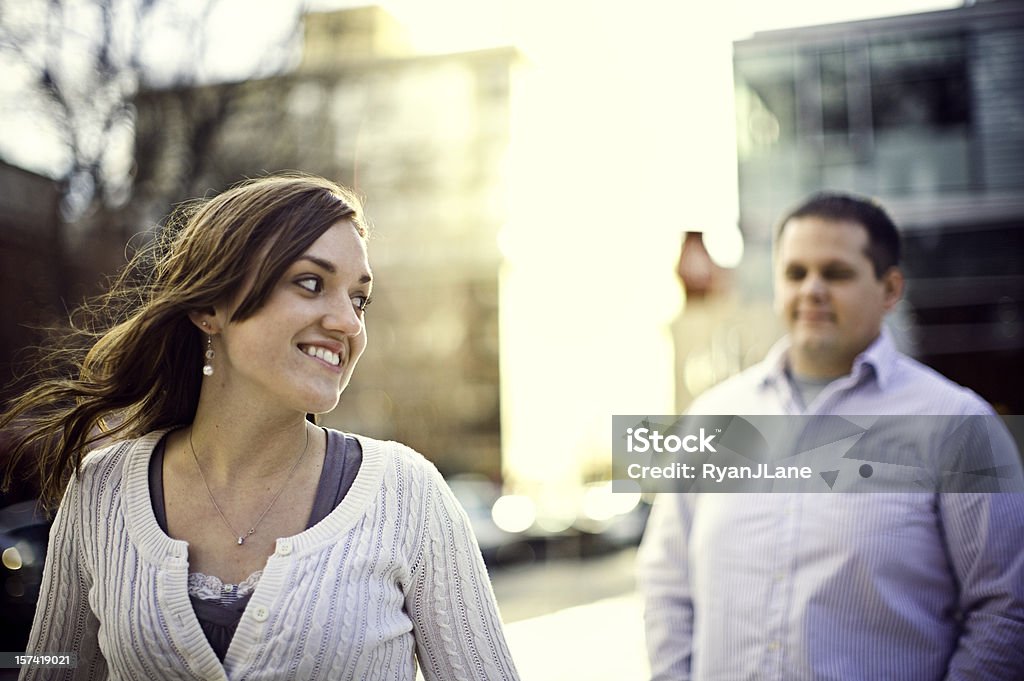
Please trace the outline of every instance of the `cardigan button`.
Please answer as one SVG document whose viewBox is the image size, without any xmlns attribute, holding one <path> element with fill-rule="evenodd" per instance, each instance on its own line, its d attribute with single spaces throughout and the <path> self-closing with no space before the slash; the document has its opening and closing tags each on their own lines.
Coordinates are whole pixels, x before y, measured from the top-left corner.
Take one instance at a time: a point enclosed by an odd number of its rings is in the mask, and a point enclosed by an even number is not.
<svg viewBox="0 0 1024 681">
<path fill-rule="evenodd" d="M 292 546 L 291 542 L 282 540 L 278 543 L 277 554 L 284 556 L 289 555 L 292 551 Z"/>
<path fill-rule="evenodd" d="M 260 606 L 255 609 L 253 613 L 253 617 L 256 621 L 261 623 L 266 621 L 269 616 L 269 612 L 267 608 L 263 606 Z"/>
</svg>

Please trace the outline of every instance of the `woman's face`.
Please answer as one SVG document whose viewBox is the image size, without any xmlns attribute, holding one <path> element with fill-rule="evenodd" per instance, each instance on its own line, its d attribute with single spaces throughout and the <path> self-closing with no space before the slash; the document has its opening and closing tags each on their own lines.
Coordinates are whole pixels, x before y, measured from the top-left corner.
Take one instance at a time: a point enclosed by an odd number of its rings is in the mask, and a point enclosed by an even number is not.
<svg viewBox="0 0 1024 681">
<path fill-rule="evenodd" d="M 287 269 L 263 305 L 254 315 L 240 322 L 227 322 L 238 303 L 249 290 L 247 285 L 233 304 L 216 310 L 221 333 L 214 337 L 215 373 L 205 380 L 216 382 L 226 398 L 250 400 L 254 408 L 279 406 L 303 413 L 325 413 L 336 406 L 367 343 L 364 312 L 371 290 L 371 275 L 364 241 L 350 221 L 344 220 L 334 224 L 295 261 Z"/>
</svg>

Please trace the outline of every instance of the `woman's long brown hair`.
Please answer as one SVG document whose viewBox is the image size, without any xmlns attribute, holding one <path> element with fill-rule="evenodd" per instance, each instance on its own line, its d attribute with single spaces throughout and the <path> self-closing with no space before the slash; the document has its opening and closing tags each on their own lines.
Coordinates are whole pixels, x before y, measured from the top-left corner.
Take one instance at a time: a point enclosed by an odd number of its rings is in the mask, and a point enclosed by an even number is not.
<svg viewBox="0 0 1024 681">
<path fill-rule="evenodd" d="M 43 505 L 52 510 L 72 474 L 78 474 L 84 454 L 100 442 L 145 434 L 153 430 L 190 423 L 194 417 L 201 388 L 204 340 L 188 316 L 190 311 L 210 309 L 239 295 L 248 277 L 253 283 L 233 313 L 231 322 L 245 320 L 259 310 L 288 266 L 332 225 L 345 219 L 365 238 L 367 231 L 359 202 L 350 190 L 322 178 L 290 173 L 246 181 L 210 199 L 181 205 L 164 226 L 161 236 L 137 253 L 114 281 L 107 293 L 73 314 L 70 327 L 45 348 L 40 366 L 51 367 L 50 373 L 16 399 L 0 417 L 0 430 L 7 430 L 11 442 L 2 482 L 6 490 L 21 459 L 34 455 Z M 65 367 L 54 375 L 52 367 Z"/>
</svg>

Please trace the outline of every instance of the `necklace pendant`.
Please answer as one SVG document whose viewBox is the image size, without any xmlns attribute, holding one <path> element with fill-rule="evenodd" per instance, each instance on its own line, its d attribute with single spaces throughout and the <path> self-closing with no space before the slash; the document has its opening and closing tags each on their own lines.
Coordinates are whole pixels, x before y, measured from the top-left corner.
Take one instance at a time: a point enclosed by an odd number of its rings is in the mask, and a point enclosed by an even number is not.
<svg viewBox="0 0 1024 681">
<path fill-rule="evenodd" d="M 244 544 L 245 538 L 244 536 L 239 536 L 237 540 L 237 544 L 241 546 L 242 545 Z"/>
</svg>

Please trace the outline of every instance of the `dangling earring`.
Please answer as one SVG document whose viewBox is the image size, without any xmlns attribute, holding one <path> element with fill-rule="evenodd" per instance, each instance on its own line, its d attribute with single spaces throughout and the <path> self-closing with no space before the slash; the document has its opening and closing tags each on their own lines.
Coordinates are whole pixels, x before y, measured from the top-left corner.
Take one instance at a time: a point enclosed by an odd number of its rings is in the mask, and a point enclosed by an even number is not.
<svg viewBox="0 0 1024 681">
<path fill-rule="evenodd" d="M 214 368 L 212 364 L 215 354 L 212 345 L 212 334 L 207 334 L 207 348 L 205 352 L 205 361 L 201 372 L 206 376 L 212 376 L 214 372 Z"/>
</svg>

